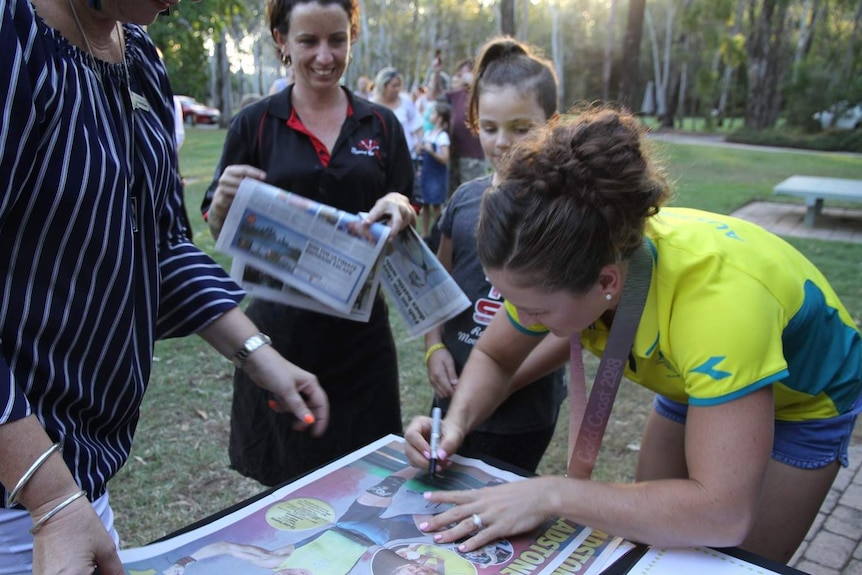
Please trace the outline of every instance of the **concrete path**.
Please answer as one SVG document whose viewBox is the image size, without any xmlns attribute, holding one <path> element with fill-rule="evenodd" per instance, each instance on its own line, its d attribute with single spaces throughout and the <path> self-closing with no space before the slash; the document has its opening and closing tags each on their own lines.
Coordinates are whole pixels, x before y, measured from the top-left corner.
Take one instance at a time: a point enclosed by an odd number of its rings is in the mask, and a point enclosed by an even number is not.
<svg viewBox="0 0 862 575">
<path fill-rule="evenodd" d="M 862 445 L 855 445 L 850 447 L 850 467 L 841 470 L 815 521 L 804 542 L 790 563 L 794 567 L 812 575 L 862 575 L 862 471 Z"/>
</svg>

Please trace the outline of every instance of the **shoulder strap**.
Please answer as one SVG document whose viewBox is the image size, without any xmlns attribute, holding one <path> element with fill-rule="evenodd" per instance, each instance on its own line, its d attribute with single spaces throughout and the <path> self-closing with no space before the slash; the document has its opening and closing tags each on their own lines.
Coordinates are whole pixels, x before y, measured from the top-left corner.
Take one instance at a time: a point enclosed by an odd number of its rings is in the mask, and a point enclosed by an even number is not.
<svg viewBox="0 0 862 575">
<path fill-rule="evenodd" d="M 606 348 L 601 360 L 588 402 L 586 398 L 585 379 L 579 333 L 571 337 L 569 449 L 568 477 L 590 478 L 599 451 L 610 413 L 628 358 L 644 307 L 652 276 L 652 256 L 645 241 L 630 259 L 627 280 L 611 328 Z"/>
</svg>

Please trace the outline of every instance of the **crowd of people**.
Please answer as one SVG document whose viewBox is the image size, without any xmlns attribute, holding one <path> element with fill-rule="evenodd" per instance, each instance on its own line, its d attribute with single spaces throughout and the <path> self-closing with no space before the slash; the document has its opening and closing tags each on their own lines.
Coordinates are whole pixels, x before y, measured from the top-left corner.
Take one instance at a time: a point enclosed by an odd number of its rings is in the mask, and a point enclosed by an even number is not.
<svg viewBox="0 0 862 575">
<path fill-rule="evenodd" d="M 196 334 L 234 364 L 229 453 L 232 468 L 269 486 L 289 481 L 390 433 L 404 435 L 413 475 L 433 456 L 445 470 L 453 453 L 493 457 L 534 472 L 551 439 L 565 392 L 563 370 L 575 346 L 602 357 L 632 286 L 636 260 L 650 269 L 633 343 L 626 351 L 625 376 L 656 393 L 641 445 L 636 481 L 626 485 L 580 477 L 542 477 L 479 489 L 428 493 L 431 502 L 451 504 L 445 512 L 408 525 L 466 553 L 559 516 L 637 541 L 668 546 L 736 546 L 785 563 L 799 546 L 842 464 L 862 401 L 862 341 L 859 330 L 822 273 L 789 244 L 756 226 L 731 217 L 666 205 L 672 196 L 666 175 L 650 155 L 639 120 L 625 111 L 596 106 L 559 115 L 554 67 L 527 45 L 508 37 L 492 38 L 448 75 L 436 52 L 423 90 L 407 95 L 402 74 L 390 66 L 359 80 L 355 91 L 341 85 L 361 25 L 358 0 L 268 0 L 266 13 L 272 41 L 291 78 L 244 106 L 233 119 L 200 210 L 212 234 L 218 238 L 242 179 L 253 178 L 352 213 L 367 213 L 364 226 L 385 219 L 395 235 L 417 223 L 473 306 L 425 336 L 425 360 L 435 405 L 445 409 L 438 452 L 430 453 L 431 418 L 419 415 L 403 430 L 398 360 L 385 299 L 378 293 L 368 322 L 356 322 L 254 298 L 242 311 L 243 291 L 218 264 L 193 244 L 179 169 L 176 110 L 166 69 L 145 30 L 164 6 L 132 0 L 10 0 L 3 5 L 0 41 L 10 85 L 0 97 L 4 112 L 0 158 L 5 184 L 0 195 L 0 406 L 0 573 L 123 573 L 107 484 L 129 456 L 157 340 Z M 274 566 L 300 561 L 303 554 L 291 549 L 264 559 Z M 355 154 L 361 143 L 374 142 L 376 154 Z"/>
</svg>

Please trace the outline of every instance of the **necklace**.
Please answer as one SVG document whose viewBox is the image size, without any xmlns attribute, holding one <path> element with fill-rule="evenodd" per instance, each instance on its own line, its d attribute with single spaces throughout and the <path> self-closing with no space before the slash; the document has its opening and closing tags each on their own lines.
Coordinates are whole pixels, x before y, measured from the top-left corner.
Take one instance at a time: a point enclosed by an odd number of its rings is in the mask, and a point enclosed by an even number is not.
<svg viewBox="0 0 862 575">
<path fill-rule="evenodd" d="M 119 22 L 115 22 L 115 26 L 120 44 L 123 67 L 127 90 L 132 108 L 129 130 L 126 140 L 125 153 L 126 172 L 125 185 L 126 196 L 130 199 L 131 226 L 133 232 L 138 232 L 137 200 L 131 186 L 131 181 L 133 170 L 134 141 L 135 127 L 135 109 L 142 109 L 149 110 L 149 105 L 144 97 L 134 92 L 131 85 L 131 81 L 127 59 L 126 60 L 124 37 Z M 104 88 L 102 75 L 97 67 L 96 60 L 91 45 L 82 25 L 74 4 L 74 0 L 68 0 L 73 17 L 86 46 L 91 66 L 100 84 Z"/>
</svg>

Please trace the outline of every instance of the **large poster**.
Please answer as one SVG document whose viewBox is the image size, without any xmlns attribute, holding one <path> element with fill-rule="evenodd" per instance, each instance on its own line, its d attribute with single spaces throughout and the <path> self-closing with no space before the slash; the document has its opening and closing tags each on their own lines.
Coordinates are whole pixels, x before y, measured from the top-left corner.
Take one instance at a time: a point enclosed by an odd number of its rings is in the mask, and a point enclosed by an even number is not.
<svg viewBox="0 0 862 575">
<path fill-rule="evenodd" d="M 404 439 L 390 435 L 217 520 L 166 541 L 120 552 L 128 575 L 238 575 L 372 575 L 482 575 L 522 573 L 543 574 L 583 571 L 615 546 L 612 538 L 562 519 L 550 520 L 532 533 L 499 541 L 469 553 L 461 553 L 454 544 L 434 544 L 432 537 L 417 528 L 429 516 L 443 511 L 439 504 L 427 503 L 422 495 L 425 491 L 481 488 L 524 478 L 472 459 L 456 458 L 456 464 L 432 478 L 425 471 L 410 466 L 403 451 Z"/>
</svg>

